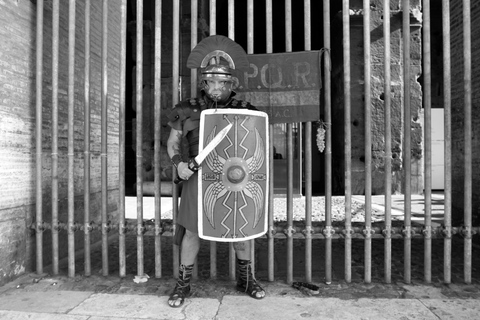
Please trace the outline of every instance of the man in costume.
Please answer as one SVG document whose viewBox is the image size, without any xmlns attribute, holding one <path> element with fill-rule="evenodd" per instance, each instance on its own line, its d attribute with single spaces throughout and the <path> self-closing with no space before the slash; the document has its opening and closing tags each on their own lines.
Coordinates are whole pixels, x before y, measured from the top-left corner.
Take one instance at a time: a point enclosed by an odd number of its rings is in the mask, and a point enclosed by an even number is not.
<svg viewBox="0 0 480 320">
<path fill-rule="evenodd" d="M 256 110 L 249 102 L 234 99 L 232 69 L 249 67 L 247 56 L 242 47 L 227 37 L 216 35 L 202 40 L 192 51 L 187 62 L 187 68 L 200 68 L 201 72 L 200 79 L 201 97 L 188 99 L 177 104 L 169 115 L 169 125 L 171 129 L 167 144 L 167 150 L 173 164 L 177 169 L 178 177 L 183 180 L 183 184 L 175 234 L 175 243 L 180 245 L 181 255 L 178 280 L 168 302 L 171 307 L 181 307 L 191 291 L 190 282 L 194 264 L 200 247 L 200 239 L 198 235 L 198 174 L 188 166 L 189 159 L 183 159 L 181 148 L 183 137 L 188 141 L 190 160 L 199 153 L 200 112 L 205 109 L 218 108 L 232 108 Z M 234 242 L 237 261 L 237 290 L 242 291 L 256 299 L 261 299 L 265 296 L 265 292 L 253 276 L 251 268 L 250 241 Z"/>
</svg>

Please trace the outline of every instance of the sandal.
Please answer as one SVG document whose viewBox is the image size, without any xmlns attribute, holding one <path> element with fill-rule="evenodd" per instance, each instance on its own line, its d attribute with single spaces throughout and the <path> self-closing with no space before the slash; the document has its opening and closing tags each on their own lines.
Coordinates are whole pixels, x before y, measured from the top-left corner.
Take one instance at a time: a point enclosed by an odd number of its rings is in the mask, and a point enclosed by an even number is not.
<svg viewBox="0 0 480 320">
<path fill-rule="evenodd" d="M 184 303 L 186 298 L 191 295 L 191 291 L 190 280 L 192 275 L 193 269 L 193 265 L 185 266 L 182 264 L 179 268 L 179 277 L 177 281 L 176 285 L 173 291 L 169 297 L 168 302 L 169 306 L 175 308 L 181 307 Z"/>
<path fill-rule="evenodd" d="M 237 259 L 237 264 L 238 276 L 237 287 L 236 287 L 238 291 L 247 293 L 251 297 L 257 299 L 262 299 L 266 296 L 265 290 L 261 287 L 252 274 L 251 266 L 251 262 L 248 260 L 243 260 Z"/>
<path fill-rule="evenodd" d="M 184 303 L 186 298 L 190 296 L 191 292 L 191 288 L 189 284 L 186 286 L 181 286 L 178 282 L 168 300 L 168 302 L 169 306 L 175 308 L 181 307 Z"/>
</svg>

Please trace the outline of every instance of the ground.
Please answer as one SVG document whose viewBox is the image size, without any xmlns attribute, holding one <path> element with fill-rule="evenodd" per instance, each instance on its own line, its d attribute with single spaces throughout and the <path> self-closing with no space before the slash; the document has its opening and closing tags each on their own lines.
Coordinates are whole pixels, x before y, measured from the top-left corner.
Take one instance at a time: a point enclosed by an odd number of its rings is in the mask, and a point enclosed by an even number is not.
<svg viewBox="0 0 480 320">
<path fill-rule="evenodd" d="M 312 241 L 312 282 L 320 287 L 319 296 L 346 298 L 375 297 L 404 297 L 408 292 L 404 287 L 419 284 L 426 284 L 424 276 L 424 239 L 420 236 L 413 238 L 411 244 L 411 284 L 404 282 L 404 239 L 398 234 L 392 240 L 392 283 L 386 284 L 384 277 L 384 238 L 379 235 L 372 240 L 371 283 L 364 283 L 365 257 L 365 241 L 361 235 L 356 234 L 352 240 L 351 283 L 345 282 L 345 242 L 343 237 L 338 235 L 332 240 L 332 284 L 325 284 L 325 238 L 315 235 Z M 137 283 L 133 280 L 137 274 L 137 236 L 130 233 L 126 235 L 126 278 L 119 278 L 119 247 L 118 236 L 111 234 L 109 246 L 109 277 L 102 276 L 102 249 L 93 245 L 91 254 L 92 268 L 92 276 L 84 277 L 83 252 L 78 252 L 76 262 L 76 277 L 72 279 L 66 277 L 67 272 L 66 261 L 61 261 L 61 275 L 52 277 L 47 266 L 45 275 L 32 275 L 33 281 L 39 280 L 47 285 L 62 285 L 67 289 L 106 292 L 145 293 L 167 295 L 176 283 L 173 277 L 173 250 L 172 237 L 166 233 L 161 237 L 162 259 L 161 278 L 155 278 L 155 238 L 150 230 L 143 235 L 144 260 L 143 271 L 149 278 L 145 283 Z M 457 235 L 452 238 L 452 284 L 445 285 L 443 279 L 443 261 L 444 239 L 440 237 L 432 239 L 432 281 L 430 285 L 433 291 L 451 297 L 480 297 L 480 248 L 474 244 L 472 256 L 472 285 L 464 285 L 463 264 L 464 240 Z M 297 290 L 287 283 L 287 240 L 280 230 L 274 240 L 274 282 L 268 282 L 268 240 L 265 236 L 255 240 L 255 254 L 256 276 L 270 295 L 303 295 L 312 293 Z M 215 280 L 210 279 L 210 242 L 202 240 L 198 263 L 198 276 L 194 281 L 194 296 L 203 297 L 218 297 L 228 294 L 236 294 L 234 283 L 229 277 L 229 266 L 230 244 L 216 242 L 217 276 Z M 293 241 L 293 281 L 305 281 L 305 253 L 306 241 L 301 232 L 297 232 Z M 352 201 L 352 219 L 354 225 L 362 229 L 365 209 L 364 204 Z M 344 225 L 344 203 L 340 200 L 334 200 L 332 209 L 334 224 L 340 228 Z M 312 219 L 314 224 L 324 224 L 323 203 L 314 203 Z M 285 203 L 280 202 L 280 207 L 275 210 L 275 218 L 277 229 L 281 230 L 285 218 L 282 214 Z M 374 226 L 382 227 L 383 212 L 375 209 L 371 215 Z M 302 214 L 294 215 L 295 224 L 300 231 L 303 227 Z M 302 202 L 295 201 L 295 212 L 302 212 Z M 401 230 L 403 222 L 397 219 L 392 224 Z M 136 221 L 128 221 L 134 225 Z"/>
</svg>

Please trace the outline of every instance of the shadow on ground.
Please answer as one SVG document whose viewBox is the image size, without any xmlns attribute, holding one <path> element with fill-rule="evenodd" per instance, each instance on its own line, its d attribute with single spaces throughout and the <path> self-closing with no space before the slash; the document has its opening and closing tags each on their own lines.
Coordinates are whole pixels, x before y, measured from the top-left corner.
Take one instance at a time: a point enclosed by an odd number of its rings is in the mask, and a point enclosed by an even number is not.
<svg viewBox="0 0 480 320">
<path fill-rule="evenodd" d="M 480 265 L 480 249 L 474 245 L 472 255 L 472 284 L 464 285 L 464 243 L 462 238 L 456 236 L 452 239 L 451 270 L 451 285 L 445 285 L 443 280 L 444 264 L 444 239 L 440 238 L 432 239 L 432 284 L 427 284 L 424 279 L 424 240 L 420 238 L 411 239 L 411 284 L 406 284 L 404 280 L 404 238 L 392 238 L 392 264 L 391 272 L 392 282 L 388 285 L 384 280 L 384 238 L 372 238 L 371 283 L 364 283 L 365 253 L 365 242 L 363 238 L 352 238 L 351 282 L 345 282 L 345 243 L 343 238 L 332 239 L 332 284 L 325 284 L 325 239 L 312 239 L 312 282 L 322 287 L 318 296 L 338 297 L 347 299 L 367 297 L 374 298 L 403 298 L 409 296 L 405 286 L 416 285 L 428 285 L 447 297 L 480 298 L 480 275 L 478 269 Z M 62 285 L 67 290 L 84 290 L 98 292 L 152 294 L 167 295 L 174 286 L 172 257 L 173 251 L 172 236 L 161 236 L 162 260 L 161 278 L 155 278 L 155 240 L 153 235 L 147 233 L 144 237 L 144 273 L 151 277 L 144 283 L 134 283 L 134 278 L 137 273 L 137 235 L 126 235 L 126 277 L 119 278 L 119 247 L 118 236 L 109 245 L 109 276 L 102 276 L 102 255 L 101 248 L 92 247 L 91 256 L 92 276 L 84 277 L 83 256 L 76 259 L 76 275 L 75 279 L 66 277 L 67 269 L 65 265 L 61 264 L 61 275 L 54 277 L 50 280 Z M 194 296 L 219 298 L 226 294 L 236 294 L 233 281 L 229 279 L 229 244 L 217 242 L 217 278 L 213 282 L 210 278 L 210 242 L 202 240 L 198 263 L 198 278 L 194 280 Z M 305 295 L 287 284 L 287 238 L 274 238 L 274 271 L 275 281 L 268 282 L 268 240 L 264 238 L 255 239 L 256 277 L 271 295 Z M 293 240 L 293 281 L 305 281 L 305 239 L 299 238 Z"/>
</svg>

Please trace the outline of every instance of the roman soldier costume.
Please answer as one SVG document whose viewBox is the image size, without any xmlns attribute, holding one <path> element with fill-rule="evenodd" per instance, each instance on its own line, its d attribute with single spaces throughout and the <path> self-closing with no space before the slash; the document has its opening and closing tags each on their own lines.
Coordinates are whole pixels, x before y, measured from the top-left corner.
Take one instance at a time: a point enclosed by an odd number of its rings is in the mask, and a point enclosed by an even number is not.
<svg viewBox="0 0 480 320">
<path fill-rule="evenodd" d="M 201 89 L 200 97 L 187 99 L 176 105 L 168 116 L 170 127 L 182 132 L 183 136 L 188 142 L 188 155 L 191 159 L 199 153 L 200 125 L 200 118 L 202 110 L 211 109 L 221 109 L 225 108 L 232 109 L 257 110 L 250 103 L 234 98 L 235 94 L 233 90 L 234 82 L 232 75 L 232 70 L 238 69 L 245 69 L 249 67 L 247 56 L 243 48 L 232 40 L 224 36 L 214 35 L 204 39 L 192 50 L 187 62 L 187 67 L 200 69 L 199 85 Z M 175 243 L 180 245 L 186 229 L 198 235 L 198 174 L 194 173 L 189 179 L 183 182 L 181 197 L 175 233 Z M 237 270 L 238 276 L 237 289 L 245 292 L 254 298 L 260 299 L 264 297 L 265 293 L 253 276 L 250 261 L 237 259 Z M 190 293 L 190 281 L 193 265 L 186 266 L 181 264 L 179 271 L 179 277 L 176 286 L 169 299 L 170 306 L 175 307 L 181 306 L 186 298 Z M 189 159 L 182 159 L 177 155 L 172 158 L 172 163 L 176 166 L 181 162 L 188 162 Z M 215 83 L 215 87 L 211 86 Z"/>
</svg>

